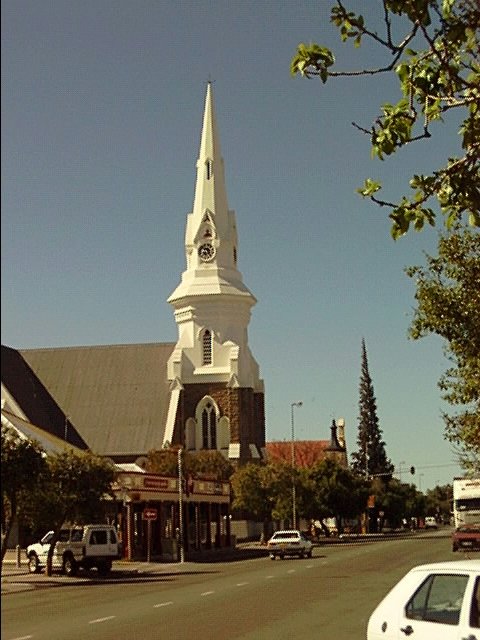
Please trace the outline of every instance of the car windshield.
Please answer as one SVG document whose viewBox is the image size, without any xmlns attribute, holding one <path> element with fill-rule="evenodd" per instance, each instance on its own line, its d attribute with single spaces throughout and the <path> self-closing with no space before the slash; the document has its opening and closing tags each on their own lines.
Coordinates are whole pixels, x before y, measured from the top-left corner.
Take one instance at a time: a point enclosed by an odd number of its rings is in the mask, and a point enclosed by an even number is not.
<svg viewBox="0 0 480 640">
<path fill-rule="evenodd" d="M 49 544 L 53 536 L 53 531 L 49 531 L 41 540 L 42 545 L 43 544 Z"/>
<path fill-rule="evenodd" d="M 288 539 L 297 539 L 300 535 L 296 532 L 279 532 L 275 534 L 274 534 L 273 538 L 275 539 L 279 538 Z"/>
</svg>

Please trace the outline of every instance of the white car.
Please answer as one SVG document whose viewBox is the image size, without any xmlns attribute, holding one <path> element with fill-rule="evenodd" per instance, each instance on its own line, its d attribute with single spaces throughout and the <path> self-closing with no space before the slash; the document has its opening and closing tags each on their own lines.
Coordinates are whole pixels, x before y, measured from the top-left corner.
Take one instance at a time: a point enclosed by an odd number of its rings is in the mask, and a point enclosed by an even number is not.
<svg viewBox="0 0 480 640">
<path fill-rule="evenodd" d="M 480 596 L 480 560 L 461 560 L 421 565 L 413 568 L 400 580 L 380 603 L 371 615 L 368 623 L 367 640 L 399 640 L 410 636 L 415 640 L 480 640 L 479 602 Z"/>
<path fill-rule="evenodd" d="M 436 521 L 435 517 L 431 516 L 427 516 L 425 519 L 425 529 L 434 528 L 432 529 L 437 529 L 438 527 L 437 521 Z"/>
<path fill-rule="evenodd" d="M 282 559 L 287 555 L 298 555 L 300 558 L 305 557 L 312 557 L 313 545 L 311 541 L 306 538 L 304 534 L 297 530 L 283 530 L 275 532 L 269 540 L 267 546 L 270 557 L 274 561 L 277 555 Z"/>
</svg>

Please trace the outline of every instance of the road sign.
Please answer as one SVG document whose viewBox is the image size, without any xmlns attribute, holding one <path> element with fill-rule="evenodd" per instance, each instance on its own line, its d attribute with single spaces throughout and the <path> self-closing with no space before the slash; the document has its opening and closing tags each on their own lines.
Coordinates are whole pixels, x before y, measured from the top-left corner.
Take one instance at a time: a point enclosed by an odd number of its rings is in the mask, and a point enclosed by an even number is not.
<svg viewBox="0 0 480 640">
<path fill-rule="evenodd" d="M 145 520 L 156 520 L 157 518 L 157 509 L 155 508 L 146 508 L 143 510 L 142 519 Z"/>
</svg>

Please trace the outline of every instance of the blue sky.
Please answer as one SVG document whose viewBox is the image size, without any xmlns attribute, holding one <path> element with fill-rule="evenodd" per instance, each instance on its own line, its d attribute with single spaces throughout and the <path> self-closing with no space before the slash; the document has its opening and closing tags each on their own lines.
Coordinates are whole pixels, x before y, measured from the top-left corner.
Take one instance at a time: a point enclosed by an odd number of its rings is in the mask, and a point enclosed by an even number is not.
<svg viewBox="0 0 480 640">
<path fill-rule="evenodd" d="M 334 27 L 329 24 L 329 1 L 275 0 L 259 1 L 129 0 L 3 0 L 2 11 L 2 344 L 19 348 L 176 341 L 177 331 L 167 297 L 175 288 L 184 269 L 184 235 L 187 212 L 191 211 L 206 81 L 212 78 L 230 207 L 236 211 L 239 235 L 239 266 L 246 284 L 258 299 L 249 328 L 249 341 L 266 386 L 267 439 L 290 439 L 290 404 L 302 400 L 303 406 L 295 410 L 295 436 L 299 439 L 327 439 L 332 418 L 345 417 L 348 450 L 356 448 L 362 336 L 365 340 L 387 455 L 397 467 L 416 466 L 416 476 L 402 475 L 425 489 L 461 473 L 450 445 L 443 440 L 442 404 L 436 382 L 447 365 L 439 338 L 410 341 L 406 334 L 414 305 L 414 285 L 404 273 L 405 266 L 424 263 L 424 251 L 436 253 L 436 230 L 428 229 L 395 242 L 390 238 L 387 214 L 354 193 L 367 177 L 383 180 L 386 198 L 396 198 L 406 191 L 410 174 L 430 169 L 458 147 L 455 122 L 434 128 L 436 135 L 425 144 L 413 145 L 385 162 L 371 159 L 368 139 L 351 126 L 352 120 L 369 127 L 381 102 L 399 100 L 397 84 L 387 77 L 327 82 L 290 77 L 289 62 L 299 42 L 317 41 L 334 48 L 340 66 L 351 68 L 378 61 L 376 47 L 342 45 Z M 353 0 L 349 6 L 375 19 L 379 11 L 376 2 Z"/>
</svg>

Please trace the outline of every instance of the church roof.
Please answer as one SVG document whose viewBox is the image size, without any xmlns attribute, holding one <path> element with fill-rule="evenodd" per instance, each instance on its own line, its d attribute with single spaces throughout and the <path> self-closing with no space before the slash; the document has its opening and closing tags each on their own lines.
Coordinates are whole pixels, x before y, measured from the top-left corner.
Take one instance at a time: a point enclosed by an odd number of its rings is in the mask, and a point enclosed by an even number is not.
<svg viewBox="0 0 480 640">
<path fill-rule="evenodd" d="M 54 437 L 64 439 L 66 422 L 67 418 L 62 407 L 60 407 L 42 381 L 38 377 L 22 356 L 20 352 L 2 345 L 1 352 L 1 371 L 2 393 L 2 399 L 4 386 L 20 410 L 20 418 L 26 417 L 27 422 L 46 430 Z M 81 449 L 87 449 L 88 445 L 69 421 L 68 426 L 68 442 Z"/>
<path fill-rule="evenodd" d="M 330 440 L 309 440 L 305 441 L 299 440 L 295 440 L 294 446 L 295 456 L 295 464 L 300 467 L 308 467 L 325 459 L 326 453 L 330 446 Z M 273 461 L 279 461 L 291 463 L 292 445 L 292 441 L 272 441 L 266 443 L 267 459 Z"/>
<path fill-rule="evenodd" d="M 62 437 L 64 436 L 65 420 L 68 419 L 68 440 L 80 438 L 94 453 L 107 456 L 124 456 L 143 455 L 152 449 L 161 448 L 168 407 L 169 391 L 167 376 L 167 361 L 174 348 L 174 343 L 152 343 L 148 344 L 113 345 L 15 350 L 2 346 L 2 382 L 31 422 Z M 4 354 L 8 355 L 8 362 L 4 361 Z"/>
<path fill-rule="evenodd" d="M 10 437 L 18 441 L 26 439 L 38 442 L 43 450 L 48 453 L 60 453 L 68 450 L 72 450 L 76 452 L 81 452 L 81 449 L 45 430 L 21 418 L 2 407 L 1 416 L 2 414 L 2 426 L 5 425 L 9 427 L 12 435 L 7 435 L 7 438 Z"/>
</svg>

